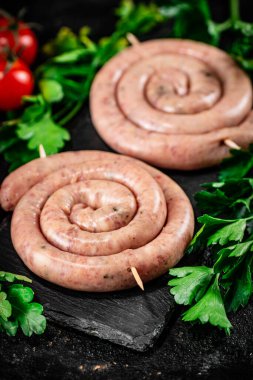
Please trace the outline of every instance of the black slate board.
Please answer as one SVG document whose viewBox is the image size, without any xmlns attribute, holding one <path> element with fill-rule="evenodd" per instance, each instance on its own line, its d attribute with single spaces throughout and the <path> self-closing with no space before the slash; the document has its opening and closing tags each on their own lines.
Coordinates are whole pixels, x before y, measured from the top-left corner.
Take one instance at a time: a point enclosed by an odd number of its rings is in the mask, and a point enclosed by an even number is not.
<svg viewBox="0 0 253 380">
<path fill-rule="evenodd" d="M 33 281 L 32 287 L 36 293 L 37 299 L 43 304 L 46 316 L 51 320 L 87 333 L 136 350 L 143 351 L 153 345 L 160 335 L 167 323 L 174 309 L 174 302 L 168 291 L 166 284 L 166 278 L 164 277 L 147 285 L 144 293 L 140 290 L 136 288 L 131 290 L 112 293 L 98 294 L 91 293 L 77 292 L 61 288 L 39 278 L 31 273 L 24 265 L 16 253 L 11 243 L 10 234 L 10 223 L 11 217 L 7 216 L 2 222 L 0 226 L 0 237 L 1 257 L 0 262 L 1 270 L 4 270 L 16 273 L 21 273 L 31 278 Z"/>
</svg>

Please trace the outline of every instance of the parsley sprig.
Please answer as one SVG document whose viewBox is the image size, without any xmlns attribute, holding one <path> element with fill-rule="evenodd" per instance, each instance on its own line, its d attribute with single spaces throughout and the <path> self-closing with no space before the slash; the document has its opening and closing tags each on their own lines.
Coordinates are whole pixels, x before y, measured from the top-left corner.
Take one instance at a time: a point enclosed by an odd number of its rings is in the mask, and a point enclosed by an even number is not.
<svg viewBox="0 0 253 380">
<path fill-rule="evenodd" d="M 210 6 L 211 1 L 205 0 L 183 0 L 173 0 L 168 6 L 166 1 L 160 9 L 162 14 L 171 14 L 171 5 L 174 6 L 174 20 L 173 20 L 171 36 L 179 38 L 185 38 L 202 41 L 209 44 L 217 46 L 224 46 L 224 37 L 229 36 L 230 44 L 225 44 L 226 51 L 247 71 L 251 73 L 253 69 L 253 48 L 252 44 L 253 32 L 253 23 L 247 22 L 241 19 L 240 12 L 240 0 L 228 0 L 229 4 L 229 15 L 228 19 L 221 22 L 216 22 L 213 18 L 212 12 Z"/>
<path fill-rule="evenodd" d="M 24 276 L 19 275 L 15 275 L 11 273 L 0 271 L 0 331 L 5 331 L 9 336 L 15 336 L 19 326 L 26 336 L 31 336 L 33 333 L 38 334 L 42 334 L 46 327 L 46 318 L 42 315 L 43 311 L 43 308 L 41 304 L 33 302 L 34 294 L 33 290 L 29 286 L 24 286 L 21 282 L 31 283 L 30 279 Z"/>
<path fill-rule="evenodd" d="M 201 210 L 208 213 L 198 218 L 198 222 L 202 225 L 194 237 L 188 248 L 188 253 L 193 254 L 209 250 L 211 254 L 212 267 L 202 266 L 175 268 L 170 270 L 170 274 L 176 278 L 169 281 L 170 290 L 178 304 L 187 305 L 188 309 L 183 313 L 183 321 L 209 323 L 224 329 L 228 334 L 232 326 L 227 316 L 227 312 L 235 312 L 242 306 L 247 305 L 253 290 L 252 284 L 253 258 L 253 179 L 247 176 L 253 165 L 253 148 L 251 145 L 248 151 L 239 150 L 232 150 L 233 157 L 225 160 L 221 168 L 219 176 L 223 181 L 203 184 L 204 189 L 195 195 L 198 205 Z M 242 172 L 241 162 L 244 162 L 244 169 Z"/>
</svg>

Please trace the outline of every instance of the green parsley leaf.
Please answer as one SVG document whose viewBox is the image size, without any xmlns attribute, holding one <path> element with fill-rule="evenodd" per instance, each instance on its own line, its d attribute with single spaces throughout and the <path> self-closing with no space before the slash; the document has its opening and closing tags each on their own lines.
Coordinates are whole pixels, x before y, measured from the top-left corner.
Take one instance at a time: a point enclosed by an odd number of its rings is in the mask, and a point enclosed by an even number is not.
<svg viewBox="0 0 253 380">
<path fill-rule="evenodd" d="M 38 334 L 42 334 L 46 327 L 46 318 L 42 315 L 43 309 L 42 305 L 32 302 L 34 294 L 31 288 L 25 287 L 21 284 L 16 284 L 10 286 L 8 290 L 8 298 L 12 305 L 13 313 L 12 318 L 18 322 L 24 334 L 28 336 L 32 336 L 32 333 Z"/>
<path fill-rule="evenodd" d="M 50 79 L 42 79 L 41 81 L 40 79 L 39 85 L 41 92 L 45 100 L 50 103 L 57 102 L 58 102 L 63 99 L 64 94 L 63 91 L 62 87 L 60 83 L 54 80 Z"/>
<path fill-rule="evenodd" d="M 14 282 L 15 280 L 29 282 L 30 282 L 31 284 L 32 280 L 25 276 L 2 271 L 0 271 L 0 283 L 1 281 Z"/>
<path fill-rule="evenodd" d="M 14 170 L 20 166 L 34 159 L 39 157 L 39 153 L 37 149 L 36 151 L 29 150 L 27 146 L 25 141 L 19 140 L 20 141 L 11 147 L 11 148 L 4 152 L 4 159 L 9 163 L 10 163 L 9 171 L 13 171 Z"/>
<path fill-rule="evenodd" d="M 232 150 L 231 149 L 232 157 L 225 159 L 222 164 L 219 176 L 219 179 L 222 181 L 229 179 L 240 179 L 247 175 L 250 170 L 252 169 L 253 165 L 253 145 L 251 145 L 247 151 L 241 150 Z"/>
<path fill-rule="evenodd" d="M 253 34 L 253 24 L 251 23 L 245 22 L 241 20 L 238 20 L 234 23 L 233 38 L 231 39 L 231 43 L 228 50 L 232 56 L 244 69 L 249 71 L 253 70 L 253 58 L 252 60 L 253 52 L 252 42 Z"/>
<path fill-rule="evenodd" d="M 228 278 L 231 274 L 231 270 L 235 265 L 235 267 L 238 265 L 239 261 L 235 261 L 236 258 L 240 258 L 243 257 L 249 252 L 253 251 L 253 240 L 249 240 L 241 243 L 238 243 L 228 247 L 220 249 L 216 254 L 216 260 L 213 267 L 215 273 L 226 273 L 225 278 Z"/>
<path fill-rule="evenodd" d="M 253 240 L 249 240 L 251 241 L 242 242 L 244 243 L 239 243 L 231 247 L 230 248 L 230 252 L 229 257 L 239 257 L 243 255 L 248 252 L 253 250 Z"/>
<path fill-rule="evenodd" d="M 218 230 L 208 238 L 208 245 L 215 244 L 219 244 L 223 246 L 231 241 L 236 241 L 240 242 L 243 239 L 246 226 L 246 220 L 244 219 L 239 219 L 238 221 L 234 221 L 223 227 Z"/>
<path fill-rule="evenodd" d="M 12 310 L 10 302 L 7 299 L 6 301 L 7 295 L 5 292 L 0 292 L 0 316 L 5 322 L 10 317 Z"/>
<path fill-rule="evenodd" d="M 227 310 L 230 311 L 236 312 L 240 306 L 244 306 L 248 304 L 249 299 L 252 294 L 253 290 L 252 283 L 252 273 L 251 271 L 252 255 L 249 259 L 245 260 L 244 264 L 242 268 L 236 276 L 233 282 L 226 295 Z"/>
<path fill-rule="evenodd" d="M 18 326 L 20 326 L 25 335 L 29 336 L 33 333 L 40 334 L 45 330 L 46 324 L 45 318 L 42 314 L 43 308 L 40 304 L 33 302 L 34 293 L 31 288 L 23 286 L 23 284 L 11 284 L 15 281 L 22 281 L 31 282 L 31 280 L 25 276 L 13 274 L 8 272 L 0 271 L 0 331 L 5 331 L 9 336 L 14 336 L 18 330 Z"/>
<path fill-rule="evenodd" d="M 171 3 L 175 6 L 181 6 L 181 10 L 176 16 L 173 26 L 173 33 L 176 38 L 185 38 L 197 40 L 212 44 L 217 44 L 219 40 L 219 35 L 218 31 L 215 27 L 215 23 L 212 22 L 210 9 L 207 0 L 201 0 L 197 1 L 193 0 L 189 0 L 182 3 L 180 0 L 175 0 Z M 185 7 L 182 7 L 183 3 Z"/>
<path fill-rule="evenodd" d="M 23 118 L 18 126 L 17 135 L 23 140 L 28 140 L 28 148 L 32 150 L 38 150 L 40 143 L 44 146 L 46 153 L 49 155 L 56 153 L 64 146 L 65 141 L 69 140 L 70 136 L 68 131 L 55 123 L 52 118 L 50 110 L 46 110 L 41 116 L 32 122 L 27 120 Z M 36 106 L 31 106 L 26 110 L 26 114 L 30 108 L 33 115 L 33 108 Z M 43 106 L 40 107 L 44 110 Z"/>
<path fill-rule="evenodd" d="M 232 251 L 235 246 L 236 245 L 220 249 L 217 253 L 216 256 L 217 257 L 213 266 L 214 273 L 219 274 L 217 273 L 222 273 L 224 270 L 225 265 L 228 263 L 228 258 Z"/>
<path fill-rule="evenodd" d="M 72 64 L 79 61 L 80 59 L 88 56 L 93 54 L 94 50 L 92 49 L 83 48 L 79 48 L 71 51 L 65 52 L 52 58 L 52 61 L 58 63 L 65 63 Z"/>
<path fill-rule="evenodd" d="M 120 7 L 116 11 L 116 13 L 120 18 L 116 25 L 117 29 L 122 35 L 128 32 L 141 34 L 146 33 L 155 27 L 159 23 L 164 21 L 165 19 L 159 10 L 158 6 L 154 3 L 147 4 L 143 3 L 136 4 L 132 1 L 126 0 L 121 3 Z"/>
<path fill-rule="evenodd" d="M 188 248 L 188 253 L 190 253 L 198 251 L 205 248 L 212 243 L 208 244 L 208 239 L 211 235 L 224 226 L 234 222 L 236 222 L 236 220 L 226 220 L 218 218 L 213 217 L 209 215 L 206 214 L 198 218 L 198 221 L 203 224 L 203 225 L 195 235 L 190 244 Z"/>
<path fill-rule="evenodd" d="M 221 213 L 229 207 L 231 203 L 230 199 L 226 195 L 222 190 L 218 189 L 214 189 L 214 191 L 209 191 L 203 190 L 199 192 L 195 195 L 195 198 L 197 202 L 198 207 L 206 212 L 208 212 L 213 216 L 219 215 Z"/>
<path fill-rule="evenodd" d="M 198 301 L 206 290 L 212 278 L 213 274 L 213 269 L 205 266 L 200 267 L 186 267 L 176 268 L 170 269 L 169 273 L 173 276 L 179 277 L 177 279 L 173 279 L 168 282 L 168 285 L 171 286 L 170 293 L 175 296 L 175 300 L 178 304 L 182 304 L 186 305 L 191 304 L 194 300 Z"/>
<path fill-rule="evenodd" d="M 11 300 L 12 298 L 12 301 L 16 301 L 17 300 L 21 302 L 22 303 L 28 303 L 32 301 L 34 296 L 34 293 L 32 289 L 23 285 L 24 284 L 12 284 L 8 289 L 8 295 Z"/>
<path fill-rule="evenodd" d="M 227 317 L 219 287 L 218 280 L 218 276 L 217 274 L 213 284 L 209 288 L 202 298 L 193 306 L 184 313 L 182 319 L 185 321 L 194 321 L 198 320 L 202 323 L 206 323 L 208 322 L 213 325 L 225 329 L 226 332 L 229 333 L 232 326 L 230 322 Z"/>
<path fill-rule="evenodd" d="M 15 336 L 17 332 L 18 327 L 18 323 L 15 319 L 15 321 L 11 321 L 7 320 L 8 321 L 3 320 L 0 316 L 0 326 L 1 330 L 6 332 L 8 336 Z"/>
<path fill-rule="evenodd" d="M 16 124 L 13 125 L 0 127 L 0 154 L 2 154 L 7 150 L 9 149 L 18 142 L 18 139 L 15 132 L 15 126 Z"/>
<path fill-rule="evenodd" d="M 217 216 L 221 214 L 225 214 L 228 216 L 233 216 L 240 217 L 247 216 L 251 215 L 251 210 L 253 203 L 253 178 L 243 178 L 240 182 L 236 179 L 229 179 L 224 182 L 216 182 L 203 184 L 202 187 L 206 189 L 199 192 L 195 195 L 198 207 L 203 211 L 207 212 L 213 216 Z"/>
<path fill-rule="evenodd" d="M 70 51 L 74 50 L 80 47 L 81 45 L 77 35 L 69 28 L 67 27 L 63 27 L 61 28 L 60 28 L 55 38 L 51 41 L 44 45 L 43 50 L 44 53 L 50 56 L 58 55 L 59 54 Z"/>
</svg>

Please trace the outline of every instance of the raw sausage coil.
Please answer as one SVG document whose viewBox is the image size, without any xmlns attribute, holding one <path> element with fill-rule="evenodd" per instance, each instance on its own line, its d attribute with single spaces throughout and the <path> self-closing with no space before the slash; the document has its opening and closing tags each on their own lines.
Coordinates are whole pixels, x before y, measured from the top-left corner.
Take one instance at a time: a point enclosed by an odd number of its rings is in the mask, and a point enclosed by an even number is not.
<svg viewBox="0 0 253 380">
<path fill-rule="evenodd" d="M 108 145 L 117 151 L 140 159 L 161 167 L 188 170 L 211 166 L 217 164 L 229 154 L 229 148 L 224 144 L 224 140 L 230 139 L 245 148 L 253 139 L 252 86 L 249 78 L 226 53 L 214 47 L 198 42 L 188 40 L 164 39 L 140 43 L 128 48 L 110 60 L 98 73 L 92 85 L 90 103 L 92 118 L 95 128 Z"/>
<path fill-rule="evenodd" d="M 14 209 L 11 226 L 11 234 L 14 247 L 25 264 L 37 275 L 51 282 L 68 288 L 85 291 L 102 292 L 129 288 L 136 285 L 130 268 L 135 266 L 144 283 L 164 273 L 178 262 L 192 237 L 194 224 L 191 204 L 182 189 L 169 177 L 145 164 L 134 159 L 110 153 L 93 151 L 81 151 L 79 152 L 68 152 L 35 160 L 18 169 L 7 177 L 1 186 L 0 199 L 2 207 L 7 210 Z"/>
</svg>

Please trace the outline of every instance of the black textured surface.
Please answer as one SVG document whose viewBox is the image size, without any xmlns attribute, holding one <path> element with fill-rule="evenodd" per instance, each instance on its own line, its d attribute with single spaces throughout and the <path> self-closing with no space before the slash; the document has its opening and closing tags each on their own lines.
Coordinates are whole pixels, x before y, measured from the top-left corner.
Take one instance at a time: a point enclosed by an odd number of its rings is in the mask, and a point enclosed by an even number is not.
<svg viewBox="0 0 253 380">
<path fill-rule="evenodd" d="M 180 308 L 178 308 L 157 342 L 153 348 L 144 353 L 138 352 L 92 337 L 70 328 L 61 327 L 57 324 L 50 322 L 44 335 L 28 338 L 19 333 L 16 337 L 11 338 L 0 334 L 0 379 L 6 380 L 13 379 L 116 379 L 151 379 L 222 379 L 253 379 L 253 302 L 235 315 L 230 316 L 234 329 L 229 337 L 216 329 L 206 326 L 192 326 L 181 321 L 179 317 Z M 119 2 L 115 0 L 71 0 L 35 2 L 31 0 L 1 1 L 1 7 L 11 10 L 17 10 L 24 5 L 28 5 L 28 19 L 39 22 L 46 27 L 40 36 L 42 40 L 48 39 L 56 29 L 62 25 L 69 25 L 77 30 L 80 25 L 87 23 L 91 24 L 96 36 L 110 33 L 113 27 L 113 16 L 109 6 Z M 70 126 L 73 139 L 67 149 L 98 149 L 107 150 L 106 146 L 99 138 L 91 125 L 87 108 L 82 110 Z M 213 179 L 216 173 L 216 169 L 194 173 L 175 173 L 167 172 L 180 183 L 190 197 L 199 189 L 199 184 Z M 227 2 L 211 1 L 215 12 L 220 20 L 225 18 Z M 0 182 L 6 173 L 6 166 L 1 160 L 0 165 Z M 165 278 L 148 285 L 152 288 L 158 286 L 162 289 Z M 242 2 L 247 16 L 247 0 Z M 47 294 L 39 292 L 39 296 L 47 298 Z M 0 210 L 0 218 L 6 217 Z"/>
</svg>

